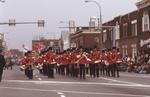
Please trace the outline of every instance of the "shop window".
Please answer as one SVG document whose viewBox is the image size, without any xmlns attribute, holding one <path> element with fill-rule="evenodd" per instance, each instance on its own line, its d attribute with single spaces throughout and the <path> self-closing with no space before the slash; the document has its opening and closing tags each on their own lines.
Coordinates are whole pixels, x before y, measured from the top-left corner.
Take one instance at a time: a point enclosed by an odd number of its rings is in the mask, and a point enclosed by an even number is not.
<svg viewBox="0 0 150 97">
<path fill-rule="evenodd" d="M 150 22 L 149 24 L 150 20 L 149 22 L 149 16 L 147 11 L 146 10 L 143 14 L 142 21 L 142 30 L 143 32 L 146 31 L 150 30 Z"/>
</svg>

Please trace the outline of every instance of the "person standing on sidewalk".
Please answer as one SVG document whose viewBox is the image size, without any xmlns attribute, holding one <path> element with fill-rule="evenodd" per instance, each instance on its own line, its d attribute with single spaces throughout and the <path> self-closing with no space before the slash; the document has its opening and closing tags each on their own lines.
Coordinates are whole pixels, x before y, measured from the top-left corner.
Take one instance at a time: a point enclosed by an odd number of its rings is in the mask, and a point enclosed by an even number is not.
<svg viewBox="0 0 150 97">
<path fill-rule="evenodd" d="M 4 56 L 2 53 L 2 50 L 0 50 L 0 83 L 2 79 L 3 69 L 6 63 Z"/>
</svg>

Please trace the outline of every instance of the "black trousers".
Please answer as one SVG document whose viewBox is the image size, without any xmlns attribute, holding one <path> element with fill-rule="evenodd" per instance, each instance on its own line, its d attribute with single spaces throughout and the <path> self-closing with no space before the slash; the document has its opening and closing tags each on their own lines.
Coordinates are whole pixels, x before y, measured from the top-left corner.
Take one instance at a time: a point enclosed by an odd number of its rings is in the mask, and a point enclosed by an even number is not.
<svg viewBox="0 0 150 97">
<path fill-rule="evenodd" d="M 48 67 L 45 63 L 43 66 L 43 74 L 45 77 L 48 73 L 47 72 L 48 68 L 46 67 Z"/>
<path fill-rule="evenodd" d="M 30 69 L 28 71 L 28 77 L 29 79 L 33 79 L 33 71 L 34 70 Z"/>
<path fill-rule="evenodd" d="M 28 76 L 28 68 L 26 66 L 24 73 L 25 71 L 25 75 Z"/>
<path fill-rule="evenodd" d="M 96 70 L 96 77 L 99 77 L 99 63 L 97 63 L 95 64 Z"/>
<path fill-rule="evenodd" d="M 105 67 L 106 69 L 105 64 L 100 64 L 100 74 L 103 76 L 105 76 Z"/>
<path fill-rule="evenodd" d="M 91 76 L 96 77 L 96 65 L 94 64 L 90 64 L 90 76 L 93 77 Z"/>
<path fill-rule="evenodd" d="M 49 79 L 50 78 L 54 78 L 54 64 L 48 64 L 48 72 L 47 70 L 48 74 Z"/>
<path fill-rule="evenodd" d="M 60 65 L 61 75 L 65 75 L 65 65 L 63 64 L 64 65 Z"/>
<path fill-rule="evenodd" d="M 80 77 L 81 79 L 85 79 L 85 64 L 79 64 L 80 70 Z"/>
<path fill-rule="evenodd" d="M 112 77 L 116 77 L 116 64 L 112 64 L 110 65 L 111 67 L 110 72 L 111 70 L 111 75 Z"/>
<path fill-rule="evenodd" d="M 112 72 L 110 72 L 112 68 L 111 65 L 107 65 L 105 69 L 106 69 L 106 76 L 110 77 L 110 73 Z"/>
<path fill-rule="evenodd" d="M 0 83 L 2 79 L 3 69 L 4 68 L 0 68 Z"/>
<path fill-rule="evenodd" d="M 73 63 L 72 65 L 71 63 L 70 70 L 71 77 L 74 77 L 75 72 L 75 68 Z"/>
<path fill-rule="evenodd" d="M 70 72 L 69 68 L 69 64 L 65 66 L 66 68 L 66 75 L 69 76 L 69 72 Z"/>
<path fill-rule="evenodd" d="M 79 69 L 77 64 L 74 64 L 74 77 L 78 77 L 78 75 Z"/>
<path fill-rule="evenodd" d="M 119 75 L 119 67 L 120 63 L 116 63 L 118 64 L 115 64 L 115 68 L 116 74 L 117 77 L 121 77 Z"/>
</svg>

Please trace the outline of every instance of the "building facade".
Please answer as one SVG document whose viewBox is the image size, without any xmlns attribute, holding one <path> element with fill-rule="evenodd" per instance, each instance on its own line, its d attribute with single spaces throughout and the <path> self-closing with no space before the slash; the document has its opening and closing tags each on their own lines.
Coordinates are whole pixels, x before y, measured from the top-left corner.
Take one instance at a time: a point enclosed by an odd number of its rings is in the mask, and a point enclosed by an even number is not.
<svg viewBox="0 0 150 97">
<path fill-rule="evenodd" d="M 4 49 L 4 34 L 2 33 L 0 33 L 0 49 Z"/>
<path fill-rule="evenodd" d="M 111 48 L 114 46 L 118 47 L 124 56 L 129 56 L 133 58 L 142 52 L 149 53 L 150 55 L 150 0 L 140 0 L 140 1 L 136 3 L 138 9 L 132 12 L 128 13 L 124 15 L 118 16 L 111 20 L 107 22 L 103 23 L 102 28 L 102 32 L 98 31 L 97 27 L 94 22 L 89 21 L 91 22 L 90 23 L 89 27 L 77 27 L 75 33 L 71 34 L 70 36 L 70 40 L 71 46 L 69 47 L 79 47 L 81 46 L 85 48 L 92 48 L 95 46 L 99 47 L 101 49 L 107 48 Z"/>
<path fill-rule="evenodd" d="M 128 55 L 134 58 L 136 56 L 141 52 L 150 52 L 150 1 L 148 0 L 143 0 L 137 3 L 138 10 L 136 10 L 127 14 L 120 16 L 114 18 L 114 19 L 103 24 L 103 42 L 105 39 L 105 43 L 104 41 L 103 44 L 106 48 L 110 47 L 115 46 L 119 47 L 123 55 L 124 56 Z M 108 27 L 111 26 L 113 27 Z"/>
<path fill-rule="evenodd" d="M 92 48 L 96 46 L 99 47 L 100 45 L 100 32 L 96 30 L 93 29 L 92 32 L 89 27 L 78 27 L 76 31 L 76 33 L 70 35 L 70 39 L 71 43 L 70 47 L 75 47 L 80 48 L 78 47 L 88 48 Z"/>
<path fill-rule="evenodd" d="M 89 25 L 90 26 L 84 27 L 77 27 L 75 28 L 75 32 L 70 34 L 70 46 L 71 48 L 75 47 L 80 48 L 78 47 L 88 48 L 92 48 L 96 47 L 101 48 L 102 45 L 101 44 L 102 39 L 101 36 L 102 35 L 100 31 L 101 30 L 99 30 L 97 25 L 99 25 L 95 22 L 97 22 L 97 19 L 95 18 L 90 18 Z"/>
</svg>

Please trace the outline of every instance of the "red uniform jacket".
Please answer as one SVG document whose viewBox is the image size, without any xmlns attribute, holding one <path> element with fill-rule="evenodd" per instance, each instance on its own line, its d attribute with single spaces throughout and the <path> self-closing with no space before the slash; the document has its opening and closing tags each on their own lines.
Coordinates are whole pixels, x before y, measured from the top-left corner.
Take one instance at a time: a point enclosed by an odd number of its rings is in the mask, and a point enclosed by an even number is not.
<svg viewBox="0 0 150 97">
<path fill-rule="evenodd" d="M 108 54 L 108 61 L 110 64 L 110 65 L 118 63 L 117 62 L 117 57 L 116 53 L 110 53 L 112 54 Z"/>
</svg>

